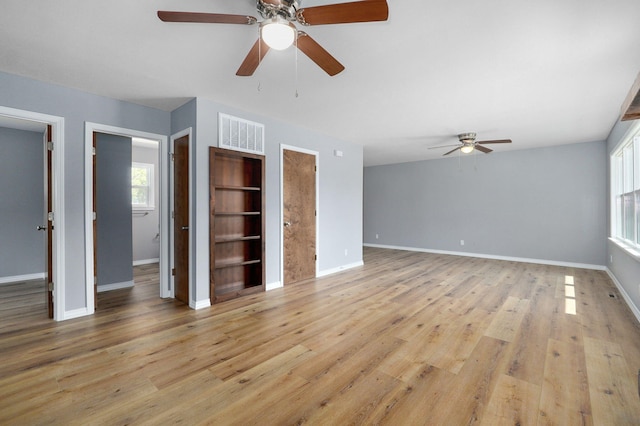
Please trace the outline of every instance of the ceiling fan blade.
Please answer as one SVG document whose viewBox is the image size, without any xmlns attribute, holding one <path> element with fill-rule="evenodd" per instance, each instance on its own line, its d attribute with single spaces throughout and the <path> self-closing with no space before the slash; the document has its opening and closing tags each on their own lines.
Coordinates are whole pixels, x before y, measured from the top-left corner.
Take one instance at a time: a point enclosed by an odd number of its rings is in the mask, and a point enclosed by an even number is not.
<svg viewBox="0 0 640 426">
<path fill-rule="evenodd" d="M 253 75 L 253 74 L 268 51 L 269 47 L 262 39 L 258 39 L 253 46 L 236 73 L 237 76 L 249 76 Z"/>
<path fill-rule="evenodd" d="M 506 143 L 512 143 L 512 140 L 508 139 L 505 139 L 501 140 L 495 140 L 481 141 L 475 142 L 478 144 L 487 144 Z"/>
<path fill-rule="evenodd" d="M 307 34 L 305 32 L 299 31 L 297 41 L 297 47 L 329 75 L 333 76 L 343 71 L 345 67 L 340 63 L 320 45 Z"/>
<path fill-rule="evenodd" d="M 426 149 L 435 149 L 449 147 L 456 146 L 460 147 L 462 145 L 458 144 L 451 144 L 447 145 L 442 145 L 429 147 Z"/>
<path fill-rule="evenodd" d="M 458 147 L 454 149 L 442 155 L 444 156 L 448 155 L 460 149 L 460 147 Z"/>
<path fill-rule="evenodd" d="M 304 8 L 297 11 L 296 15 L 297 21 L 304 25 L 313 25 L 334 24 L 364 22 L 385 21 L 388 19 L 388 6 L 386 0 L 365 0 L 353 2 Z"/>
<path fill-rule="evenodd" d="M 237 24 L 242 24 L 251 25 L 256 23 L 257 19 L 251 16 L 224 14 L 204 13 L 169 11 L 158 11 L 157 14 L 160 20 L 167 22 L 178 22 L 201 23 L 214 23 Z"/>
<path fill-rule="evenodd" d="M 490 149 L 481 145 L 475 145 L 475 147 L 474 148 L 484 153 L 489 153 L 493 151 L 493 150 Z"/>
</svg>

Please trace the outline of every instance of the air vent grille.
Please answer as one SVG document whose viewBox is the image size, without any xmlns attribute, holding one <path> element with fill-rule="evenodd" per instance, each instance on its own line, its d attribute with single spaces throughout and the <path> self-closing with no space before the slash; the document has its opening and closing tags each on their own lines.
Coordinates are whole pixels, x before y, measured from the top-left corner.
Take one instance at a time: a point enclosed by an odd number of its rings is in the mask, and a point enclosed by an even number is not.
<svg viewBox="0 0 640 426">
<path fill-rule="evenodd" d="M 245 152 L 264 155 L 264 125 L 260 123 L 254 122 L 222 113 L 219 113 L 219 147 Z"/>
</svg>

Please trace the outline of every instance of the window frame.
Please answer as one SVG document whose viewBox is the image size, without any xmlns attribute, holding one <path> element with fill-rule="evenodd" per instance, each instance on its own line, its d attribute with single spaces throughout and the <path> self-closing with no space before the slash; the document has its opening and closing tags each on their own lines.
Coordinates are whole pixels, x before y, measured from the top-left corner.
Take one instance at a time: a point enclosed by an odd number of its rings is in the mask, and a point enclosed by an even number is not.
<svg viewBox="0 0 640 426">
<path fill-rule="evenodd" d="M 640 120 L 629 128 L 625 135 L 611 152 L 610 157 L 610 239 L 633 256 L 640 259 Z M 630 208 L 623 200 L 631 198 Z M 627 170 L 631 167 L 630 175 Z M 626 216 L 628 211 L 631 217 Z M 628 229 L 630 224 L 633 229 Z"/>
<path fill-rule="evenodd" d="M 135 185 L 131 182 L 132 193 L 134 188 L 147 188 L 147 204 L 133 204 L 133 196 L 131 200 L 132 210 L 135 211 L 151 211 L 155 210 L 155 189 L 154 170 L 155 166 L 153 163 L 133 162 L 131 163 L 132 177 L 133 177 L 133 168 L 146 169 L 147 171 L 147 177 L 148 185 Z"/>
</svg>

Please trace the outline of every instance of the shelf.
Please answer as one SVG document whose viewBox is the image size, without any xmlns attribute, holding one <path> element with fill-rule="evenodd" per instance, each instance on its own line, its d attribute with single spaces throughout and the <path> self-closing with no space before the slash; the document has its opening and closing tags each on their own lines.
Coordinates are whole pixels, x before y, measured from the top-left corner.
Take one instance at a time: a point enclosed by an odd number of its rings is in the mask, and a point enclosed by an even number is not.
<svg viewBox="0 0 640 426">
<path fill-rule="evenodd" d="M 258 216 L 262 213 L 258 212 L 215 212 L 215 215 L 226 216 Z"/>
<path fill-rule="evenodd" d="M 218 190 L 226 190 L 245 191 L 261 191 L 260 187 L 239 186 L 225 185 L 216 185 L 215 189 Z"/>
<path fill-rule="evenodd" d="M 257 235 L 256 236 L 252 235 L 253 236 L 238 236 L 220 237 L 216 237 L 215 239 L 215 243 L 225 243 L 242 241 L 259 240 L 261 239 L 261 236 Z"/>
<path fill-rule="evenodd" d="M 209 207 L 210 221 L 209 230 L 210 252 L 210 300 L 212 304 L 265 290 L 265 248 L 264 241 L 265 231 L 264 156 L 211 147 L 209 147 Z"/>
<path fill-rule="evenodd" d="M 232 267 L 251 265 L 258 264 L 261 262 L 258 258 L 257 260 L 241 261 L 227 260 L 219 262 L 215 265 L 215 269 L 220 269 Z"/>
</svg>

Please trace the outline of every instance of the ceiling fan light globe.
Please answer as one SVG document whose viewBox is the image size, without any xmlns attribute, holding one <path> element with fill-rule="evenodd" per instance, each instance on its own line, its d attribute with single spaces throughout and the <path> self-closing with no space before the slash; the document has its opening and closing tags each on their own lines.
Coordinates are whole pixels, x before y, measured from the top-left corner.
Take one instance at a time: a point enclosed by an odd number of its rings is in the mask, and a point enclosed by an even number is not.
<svg viewBox="0 0 640 426">
<path fill-rule="evenodd" d="M 470 144 L 471 145 L 465 145 L 460 148 L 461 152 L 466 154 L 470 153 L 474 150 L 474 146 Z"/>
<path fill-rule="evenodd" d="M 280 50 L 284 50 L 291 46 L 295 40 L 296 30 L 289 22 L 276 21 L 264 24 L 261 29 L 261 35 L 263 40 L 271 49 Z"/>
</svg>

